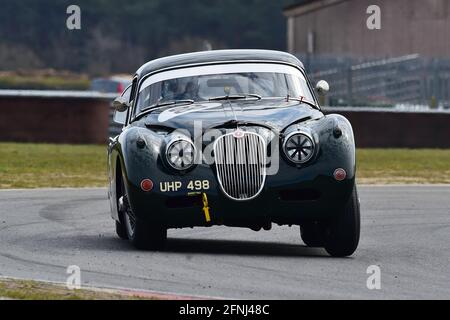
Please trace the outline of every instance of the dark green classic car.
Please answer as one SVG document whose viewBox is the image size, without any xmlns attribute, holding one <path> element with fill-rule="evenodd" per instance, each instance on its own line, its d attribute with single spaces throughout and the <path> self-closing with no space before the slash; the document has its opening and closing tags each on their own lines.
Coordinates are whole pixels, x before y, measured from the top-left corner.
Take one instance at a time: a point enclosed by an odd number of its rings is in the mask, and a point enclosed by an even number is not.
<svg viewBox="0 0 450 320">
<path fill-rule="evenodd" d="M 347 256 L 353 254 L 358 245 L 360 228 L 360 211 L 355 179 L 355 146 L 352 128 L 348 120 L 339 115 L 323 115 L 316 94 L 325 94 L 329 89 L 326 81 L 320 81 L 314 89 L 311 85 L 301 62 L 293 56 L 283 52 L 260 50 L 221 50 L 186 54 L 157 59 L 146 64 L 137 71 L 131 86 L 114 103 L 116 111 L 115 120 L 124 125 L 121 135 L 110 139 L 108 151 L 109 197 L 111 210 L 119 237 L 130 240 L 138 249 L 163 249 L 168 229 L 177 228 L 220 225 L 251 228 L 256 231 L 270 229 L 273 223 L 280 225 L 299 225 L 302 239 L 307 246 L 324 247 L 331 256 Z"/>
</svg>

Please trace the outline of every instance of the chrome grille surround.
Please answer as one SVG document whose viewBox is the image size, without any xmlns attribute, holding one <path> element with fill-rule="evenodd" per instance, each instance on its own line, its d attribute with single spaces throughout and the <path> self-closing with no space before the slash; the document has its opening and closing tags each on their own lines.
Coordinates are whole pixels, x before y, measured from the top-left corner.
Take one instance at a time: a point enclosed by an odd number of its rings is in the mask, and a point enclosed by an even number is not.
<svg viewBox="0 0 450 320">
<path fill-rule="evenodd" d="M 240 201 L 246 201 L 256 198 L 262 191 L 264 187 L 266 179 L 266 142 L 263 137 L 256 133 L 238 130 L 221 136 L 214 141 L 214 152 L 216 171 L 219 184 L 222 190 L 226 196 L 233 200 Z"/>
</svg>

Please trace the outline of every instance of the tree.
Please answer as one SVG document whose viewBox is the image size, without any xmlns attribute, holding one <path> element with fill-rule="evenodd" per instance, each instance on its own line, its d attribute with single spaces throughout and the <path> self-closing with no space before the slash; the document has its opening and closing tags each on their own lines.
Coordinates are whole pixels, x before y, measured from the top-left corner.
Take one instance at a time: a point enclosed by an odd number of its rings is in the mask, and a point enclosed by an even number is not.
<svg viewBox="0 0 450 320">
<path fill-rule="evenodd" d="M 216 48 L 250 48 L 285 49 L 285 20 L 282 14 L 282 8 L 294 0 L 224 0 L 220 1 L 202 0 L 127 0 L 80 0 L 76 3 L 82 11 L 81 30 L 68 30 L 65 23 L 67 18 L 66 10 L 72 1 L 61 0 L 56 3 L 52 0 L 4 0 L 0 12 L 0 57 L 3 57 L 0 69 L 16 68 L 18 63 L 27 68 L 37 66 L 64 69 L 95 74 L 106 74 L 114 72 L 126 72 L 131 73 L 144 62 L 163 55 L 202 49 L 206 40 Z"/>
</svg>

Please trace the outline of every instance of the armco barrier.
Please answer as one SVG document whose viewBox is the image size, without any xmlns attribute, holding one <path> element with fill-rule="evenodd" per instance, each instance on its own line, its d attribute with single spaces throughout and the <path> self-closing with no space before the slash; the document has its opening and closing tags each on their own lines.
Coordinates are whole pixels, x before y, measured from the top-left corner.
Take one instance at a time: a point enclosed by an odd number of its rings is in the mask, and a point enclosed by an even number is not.
<svg viewBox="0 0 450 320">
<path fill-rule="evenodd" d="M 50 91 L 32 91 L 0 90 L 0 141 L 66 143 L 104 144 L 108 137 L 116 135 L 120 132 L 121 126 L 113 123 L 112 119 L 113 111 L 111 107 L 111 101 L 115 98 L 116 94 L 104 94 L 92 92 Z M 340 108 L 328 107 L 323 109 L 326 114 L 336 113 L 341 114 L 348 118 L 353 126 L 358 147 L 377 148 L 450 148 L 450 111 L 401 111 L 378 108 Z"/>
</svg>

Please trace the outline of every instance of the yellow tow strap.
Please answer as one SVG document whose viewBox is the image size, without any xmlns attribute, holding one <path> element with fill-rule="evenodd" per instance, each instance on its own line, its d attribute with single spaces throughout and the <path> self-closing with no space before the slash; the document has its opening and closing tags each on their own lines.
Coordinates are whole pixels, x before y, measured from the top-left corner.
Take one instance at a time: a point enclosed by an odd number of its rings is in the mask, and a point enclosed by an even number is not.
<svg viewBox="0 0 450 320">
<path fill-rule="evenodd" d="M 206 193 L 204 193 L 202 194 L 203 208 L 203 212 L 205 216 L 206 222 L 211 222 L 210 211 L 209 213 L 210 207 L 209 209 L 208 199 Z"/>
</svg>

